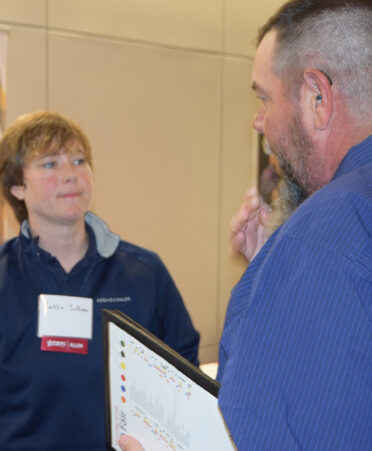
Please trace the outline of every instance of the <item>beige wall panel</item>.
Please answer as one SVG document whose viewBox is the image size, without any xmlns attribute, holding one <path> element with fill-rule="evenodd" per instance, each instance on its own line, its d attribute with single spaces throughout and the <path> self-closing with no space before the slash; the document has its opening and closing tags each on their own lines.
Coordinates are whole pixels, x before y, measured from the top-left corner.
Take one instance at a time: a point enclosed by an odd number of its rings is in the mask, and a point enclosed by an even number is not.
<svg viewBox="0 0 372 451">
<path fill-rule="evenodd" d="M 22 28 L 13 25 L 9 30 L 8 53 L 7 88 L 7 106 L 6 121 L 7 125 L 13 122 L 19 115 L 46 108 L 46 74 L 45 65 L 46 45 L 45 32 L 32 29 Z M 10 208 L 6 209 L 7 220 L 6 238 L 10 238 L 18 234 L 19 227 Z"/>
<path fill-rule="evenodd" d="M 10 28 L 8 46 L 7 96 L 7 124 L 10 124 L 19 115 L 46 108 L 46 39 L 44 31 L 13 26 Z"/>
<path fill-rule="evenodd" d="M 0 21 L 4 21 L 21 24 L 44 26 L 46 17 L 46 0 L 0 0 Z"/>
<path fill-rule="evenodd" d="M 216 344 L 208 346 L 201 346 L 199 349 L 199 359 L 202 365 L 204 363 L 217 362 L 218 360 L 218 353 L 219 345 L 217 342 Z"/>
<path fill-rule="evenodd" d="M 49 0 L 49 21 L 50 27 L 74 31 L 82 31 L 90 33 L 117 37 L 181 47 L 219 51 L 221 47 L 222 4 L 224 0 L 128 0 L 124 1 L 120 0 Z"/>
<path fill-rule="evenodd" d="M 230 222 L 233 215 L 237 212 L 247 188 L 256 185 L 257 177 L 256 152 L 252 122 L 256 109 L 257 103 L 250 90 L 250 80 L 252 68 L 252 60 L 225 58 L 223 74 L 223 113 L 222 130 L 223 138 L 222 169 L 220 191 L 221 204 L 220 211 L 220 233 L 219 288 L 219 328 L 221 332 L 225 316 L 225 313 L 231 290 L 238 281 L 247 265 L 245 260 L 236 257 L 232 258 L 230 243 L 228 239 Z"/>
<path fill-rule="evenodd" d="M 196 327 L 202 330 L 202 344 L 216 343 L 217 305 L 217 257 L 220 89 L 221 62 L 218 58 L 185 52 L 54 34 L 50 40 L 50 107 L 70 115 L 83 125 L 93 144 L 95 161 L 96 189 L 94 208 L 123 238 L 157 251 L 170 269 L 192 315 Z"/>
<path fill-rule="evenodd" d="M 256 0 L 252 1 L 242 0 L 227 0 L 225 4 L 224 24 L 225 28 L 224 37 L 224 52 L 229 53 L 253 56 L 255 52 L 255 46 L 254 41 L 256 38 L 258 28 L 262 26 L 266 21 L 284 2 L 284 0 Z"/>
</svg>

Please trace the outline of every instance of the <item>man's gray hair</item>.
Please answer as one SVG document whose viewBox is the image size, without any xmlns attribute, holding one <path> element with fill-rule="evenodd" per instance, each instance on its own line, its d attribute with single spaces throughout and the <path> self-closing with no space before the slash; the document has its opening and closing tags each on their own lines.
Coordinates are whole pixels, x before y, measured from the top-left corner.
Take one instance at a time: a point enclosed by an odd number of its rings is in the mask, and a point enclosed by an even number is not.
<svg viewBox="0 0 372 451">
<path fill-rule="evenodd" d="M 280 76 L 292 96 L 297 96 L 303 79 L 303 70 L 308 67 L 319 69 L 325 73 L 333 85 L 347 98 L 349 105 L 349 110 L 355 119 L 370 118 L 372 107 L 372 4 L 371 0 L 293 0 L 286 3 L 267 23 L 259 32 L 258 43 L 271 30 L 275 30 L 277 34 L 277 43 L 274 56 L 273 67 L 274 72 Z"/>
</svg>

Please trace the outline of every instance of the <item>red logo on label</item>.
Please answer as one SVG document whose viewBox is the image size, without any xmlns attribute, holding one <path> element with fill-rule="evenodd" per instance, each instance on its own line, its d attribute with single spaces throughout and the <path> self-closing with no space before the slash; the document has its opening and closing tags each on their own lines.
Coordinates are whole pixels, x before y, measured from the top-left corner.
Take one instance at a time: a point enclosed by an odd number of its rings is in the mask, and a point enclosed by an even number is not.
<svg viewBox="0 0 372 451">
<path fill-rule="evenodd" d="M 61 352 L 74 353 L 87 354 L 88 350 L 88 339 L 56 337 L 44 336 L 41 339 L 41 349 L 44 351 L 52 351 Z"/>
</svg>

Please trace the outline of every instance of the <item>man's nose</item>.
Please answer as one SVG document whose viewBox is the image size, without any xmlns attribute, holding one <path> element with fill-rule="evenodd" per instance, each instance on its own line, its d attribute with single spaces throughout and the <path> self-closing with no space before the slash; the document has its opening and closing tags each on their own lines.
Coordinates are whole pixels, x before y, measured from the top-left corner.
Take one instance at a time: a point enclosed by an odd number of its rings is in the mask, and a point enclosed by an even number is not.
<svg viewBox="0 0 372 451">
<path fill-rule="evenodd" d="M 256 114 L 255 114 L 252 125 L 253 125 L 253 128 L 258 132 L 262 134 L 264 133 L 263 128 L 263 112 L 261 107 Z"/>
</svg>

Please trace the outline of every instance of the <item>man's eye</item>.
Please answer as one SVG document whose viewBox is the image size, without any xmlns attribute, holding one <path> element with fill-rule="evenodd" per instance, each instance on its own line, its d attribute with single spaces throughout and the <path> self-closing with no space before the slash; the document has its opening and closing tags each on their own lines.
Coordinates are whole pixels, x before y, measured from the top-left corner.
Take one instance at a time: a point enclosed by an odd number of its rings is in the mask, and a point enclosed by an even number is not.
<svg viewBox="0 0 372 451">
<path fill-rule="evenodd" d="M 270 97 L 270 96 L 263 94 L 258 94 L 257 93 L 256 98 L 263 103 L 267 103 L 269 101 Z"/>
</svg>

